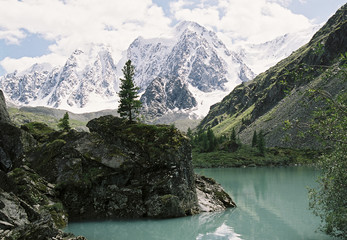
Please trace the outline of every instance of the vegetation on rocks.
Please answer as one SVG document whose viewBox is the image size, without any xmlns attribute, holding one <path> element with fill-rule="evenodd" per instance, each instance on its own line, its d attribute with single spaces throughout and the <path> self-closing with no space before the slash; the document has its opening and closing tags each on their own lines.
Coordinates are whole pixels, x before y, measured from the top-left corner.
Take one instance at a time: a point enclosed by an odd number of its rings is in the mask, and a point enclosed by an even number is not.
<svg viewBox="0 0 347 240">
<path fill-rule="evenodd" d="M 274 147 L 268 148 L 265 147 L 265 142 L 262 131 L 254 132 L 252 145 L 243 144 L 233 129 L 230 136 L 224 136 L 216 137 L 212 130 L 210 128 L 205 132 L 201 131 L 195 134 L 191 133 L 189 134 L 193 148 L 192 155 L 193 163 L 194 167 L 235 167 L 258 166 L 284 166 L 306 164 L 314 164 L 320 155 L 320 152 L 316 150 L 304 149 L 298 149 Z"/>
<path fill-rule="evenodd" d="M 63 118 L 60 119 L 58 124 L 58 128 L 63 130 L 64 131 L 69 131 L 71 129 L 69 121 L 69 114 L 66 112 L 63 117 Z"/>
<path fill-rule="evenodd" d="M 312 119 L 313 110 L 323 106 L 312 101 L 312 97 L 306 94 L 310 89 L 320 89 L 328 92 L 334 97 L 347 86 L 340 78 L 336 78 L 334 73 L 327 78 L 324 74 L 327 70 L 332 73 L 340 72 L 341 68 L 341 54 L 347 52 L 346 35 L 346 6 L 343 6 L 314 36 L 309 43 L 294 52 L 288 57 L 263 73 L 259 74 L 254 80 L 239 85 L 219 103 L 212 106 L 207 116 L 199 123 L 198 130 L 206 130 L 211 127 L 217 137 L 223 135 L 230 136 L 232 129 L 234 129 L 244 144 L 250 145 L 254 131 L 264 130 L 265 139 L 267 147 L 310 148 L 320 149 L 319 142 L 307 134 L 304 138 L 298 136 L 298 133 L 308 131 L 308 127 L 300 129 L 293 128 L 288 131 L 283 127 L 286 120 L 293 122 L 298 121 L 304 123 Z M 292 137 L 291 141 L 286 140 L 286 134 Z"/>
<path fill-rule="evenodd" d="M 318 180 L 319 186 L 318 188 L 310 190 L 310 206 L 314 213 L 322 219 L 322 224 L 321 229 L 332 236 L 343 237 L 347 236 L 347 203 L 346 199 L 347 191 L 347 133 L 347 91 L 341 91 L 336 98 L 332 98 L 330 94 L 326 92 L 318 93 L 318 99 L 326 102 L 326 107 L 315 111 L 315 121 L 311 122 L 310 126 L 312 130 L 319 138 L 322 142 L 324 146 L 331 148 L 330 151 L 322 155 L 317 164 L 321 170 L 321 175 Z M 347 83 L 347 71 L 345 71 L 344 78 L 340 80 Z M 343 67 L 347 70 L 347 60 Z"/>
<path fill-rule="evenodd" d="M 8 112 L 10 116 L 11 120 L 15 125 L 19 127 L 26 124 L 34 122 L 38 122 L 47 124 L 47 126 L 55 130 L 59 130 L 58 126 L 59 120 L 64 116 L 64 112 L 61 110 L 44 108 L 44 107 L 29 108 L 29 107 L 18 108 L 8 107 Z M 93 118 L 87 114 L 79 115 L 69 113 L 69 122 L 72 129 L 83 130 L 87 130 L 86 126 L 87 120 Z M 99 115 L 96 113 L 94 114 L 97 116 Z"/>
<path fill-rule="evenodd" d="M 258 149 L 246 145 L 242 145 L 237 151 L 231 151 L 221 150 L 205 153 L 201 153 L 193 149 L 192 154 L 193 163 L 194 167 L 202 168 L 219 167 L 234 167 L 279 166 L 308 165 L 315 164 L 317 160 L 320 155 L 317 151 L 306 149 L 308 150 L 301 150 L 285 148 L 267 148 L 264 155 L 260 154 Z"/>
<path fill-rule="evenodd" d="M 28 132 L 39 142 L 44 142 L 48 140 L 49 135 L 53 133 L 54 131 L 54 129 L 50 128 L 47 124 L 39 122 L 31 122 L 21 126 L 21 130 L 22 129 Z"/>
<path fill-rule="evenodd" d="M 88 122 L 89 132 L 79 132 L 69 129 L 57 131 L 42 123 L 34 122 L 27 123 L 19 129 L 5 118 L 0 123 L 5 128 L 1 128 L 0 143 L 1 151 L 7 158 L 1 158 L 0 181 L 0 237 L 7 239 L 85 239 L 81 237 L 75 237 L 64 233 L 59 229 L 66 225 L 68 219 L 102 219 L 152 217 L 159 218 L 178 217 L 195 214 L 203 211 L 198 204 L 200 200 L 204 201 L 205 195 L 197 196 L 195 178 L 191 161 L 191 150 L 188 138 L 173 126 L 159 125 L 147 125 L 128 121 L 112 116 L 105 116 Z M 224 196 L 225 201 L 212 203 L 220 209 L 232 206 L 230 197 L 219 186 L 218 194 Z M 216 193 L 209 194 L 212 199 Z"/>
<path fill-rule="evenodd" d="M 125 117 L 127 119 L 131 122 L 135 119 L 139 112 L 141 105 L 141 101 L 137 99 L 138 97 L 137 90 L 138 92 L 139 88 L 135 86 L 133 78 L 135 73 L 134 71 L 134 67 L 131 62 L 131 60 L 128 60 L 122 70 L 122 71 L 125 77 L 120 79 L 121 83 L 119 95 L 120 98 L 119 102 L 118 113 L 119 113 L 121 117 Z"/>
<path fill-rule="evenodd" d="M 347 38 L 347 6 L 345 3 L 314 36 L 310 42 L 273 67 L 258 76 L 252 81 L 239 85 L 219 103 L 212 106 L 210 112 L 197 128 L 201 130 L 212 129 L 217 137 L 225 135 L 230 136 L 233 128 L 243 143 L 255 145 L 254 141 L 258 136 L 254 137 L 254 132 L 263 131 L 267 147 L 276 147 L 275 151 L 282 147 L 303 149 L 305 157 L 305 149 L 317 149 L 325 153 L 315 158 L 314 163 L 318 165 L 322 172 L 318 189 L 312 189 L 310 194 L 311 200 L 310 204 L 315 214 L 322 218 L 322 230 L 333 236 L 346 237 L 346 181 L 346 148 L 347 124 L 346 120 Z M 194 158 L 196 166 L 206 163 L 213 165 L 231 166 L 237 162 L 235 154 L 227 154 L 223 151 L 219 151 L 218 154 L 206 153 L 211 155 L 203 158 L 201 152 Z M 266 158 L 266 162 L 277 158 L 278 154 L 272 155 L 270 149 L 263 148 L 258 142 L 258 147 Z M 250 156 L 251 150 L 242 154 L 240 162 L 244 162 L 246 156 Z M 263 163 L 262 159 L 253 158 L 255 164 Z M 284 162 L 297 163 L 295 159 L 289 159 Z"/>
</svg>

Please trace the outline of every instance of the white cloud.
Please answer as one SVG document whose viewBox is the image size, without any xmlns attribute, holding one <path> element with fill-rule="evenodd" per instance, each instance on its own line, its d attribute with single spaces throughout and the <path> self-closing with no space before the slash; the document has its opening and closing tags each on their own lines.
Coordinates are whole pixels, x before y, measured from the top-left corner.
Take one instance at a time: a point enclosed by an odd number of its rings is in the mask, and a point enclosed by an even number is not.
<svg viewBox="0 0 347 240">
<path fill-rule="evenodd" d="M 69 56 L 74 50 L 78 48 L 82 49 L 87 48 L 92 44 L 104 44 L 110 46 L 113 50 L 115 55 L 119 57 L 121 52 L 125 50 L 134 39 L 140 35 L 146 38 L 155 37 L 166 32 L 170 32 L 170 28 L 171 20 L 165 16 L 163 10 L 149 0 L 129 0 L 125 1 L 103 0 L 67 0 L 63 1 L 55 0 L 24 0 L 20 1 L 8 0 L 0 0 L 0 39 L 5 39 L 7 44 L 20 44 L 20 41 L 26 37 L 26 33 L 37 34 L 48 40 L 52 40 L 56 42 L 49 47 L 52 56 Z M 23 66 L 30 62 L 30 58 L 22 58 L 21 61 L 12 60 L 8 59 L 2 61 L 1 64 L 7 72 L 12 68 L 10 62 L 23 62 Z M 31 58 L 33 63 L 39 58 Z M 53 57 L 47 57 L 47 59 L 53 59 Z"/>
<path fill-rule="evenodd" d="M 291 32 L 295 32 L 313 26 L 309 19 L 302 15 L 295 14 L 284 6 L 289 4 L 292 0 L 222 0 L 218 1 L 218 5 L 212 6 L 208 4 L 197 4 L 193 9 L 189 1 L 180 0 L 176 3 L 171 5 L 174 10 L 174 15 L 177 20 L 183 20 L 188 19 L 210 27 L 219 31 L 219 35 L 224 34 L 233 41 L 243 40 L 256 43 L 271 40 L 281 35 Z"/>
<path fill-rule="evenodd" d="M 17 59 L 7 57 L 1 61 L 1 64 L 4 69 L 8 72 L 13 72 L 16 70 L 21 71 L 29 68 L 35 63 L 49 63 L 53 66 L 60 66 L 66 61 L 66 57 L 57 54 L 51 53 L 53 54 L 46 55 L 39 57 L 24 57 Z"/>
<path fill-rule="evenodd" d="M 19 45 L 21 39 L 25 38 L 25 34 L 22 30 L 16 29 L 14 30 L 0 30 L 0 39 L 4 39 L 7 44 L 12 44 Z"/>
<path fill-rule="evenodd" d="M 273 3 L 277 3 L 283 6 L 288 7 L 291 3 L 293 0 L 268 0 L 268 2 Z"/>
<path fill-rule="evenodd" d="M 163 9 L 155 4 L 150 0 L 37 0 L 0 0 L 0 40 L 4 39 L 7 44 L 18 44 L 29 34 L 36 34 L 46 39 L 55 42 L 49 46 L 50 54 L 35 58 L 26 58 L 16 59 L 6 58 L 0 62 L 7 72 L 12 71 L 14 67 L 23 68 L 32 62 L 46 60 L 59 62 L 70 55 L 77 48 L 84 50 L 95 44 L 104 44 L 110 47 L 117 59 L 136 37 L 141 36 L 149 38 L 172 33 L 170 23 L 185 20 L 195 21 L 211 29 L 217 30 L 220 37 L 227 42 L 245 41 L 258 42 L 263 42 L 289 32 L 294 32 L 312 26 L 311 22 L 302 15 L 294 14 L 285 7 L 294 0 L 170 0 L 170 16 L 165 16 Z"/>
</svg>

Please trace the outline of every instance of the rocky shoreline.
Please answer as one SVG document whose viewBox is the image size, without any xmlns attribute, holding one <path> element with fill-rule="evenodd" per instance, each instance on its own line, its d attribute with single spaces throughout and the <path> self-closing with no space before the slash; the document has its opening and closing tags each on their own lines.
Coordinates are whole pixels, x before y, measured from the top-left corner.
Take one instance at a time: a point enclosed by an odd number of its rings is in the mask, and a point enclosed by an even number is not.
<svg viewBox="0 0 347 240">
<path fill-rule="evenodd" d="M 236 206 L 228 194 L 213 179 L 194 175 L 191 157 L 191 147 L 186 136 L 173 127 L 162 125 L 129 124 L 121 119 L 111 116 L 106 116 L 94 119 L 88 123 L 89 132 L 79 132 L 72 130 L 66 132 L 53 130 L 43 123 L 29 123 L 18 128 L 11 123 L 6 107 L 3 95 L 0 90 L 0 239 L 86 239 L 64 233 L 60 230 L 70 221 L 77 220 L 126 218 L 164 218 L 181 217 L 208 211 L 217 211 Z"/>
</svg>

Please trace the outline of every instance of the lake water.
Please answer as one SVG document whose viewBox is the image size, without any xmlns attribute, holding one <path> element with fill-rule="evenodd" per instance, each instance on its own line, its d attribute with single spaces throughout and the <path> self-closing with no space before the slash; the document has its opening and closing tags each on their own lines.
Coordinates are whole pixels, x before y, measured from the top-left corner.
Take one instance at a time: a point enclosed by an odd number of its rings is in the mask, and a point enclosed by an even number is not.
<svg viewBox="0 0 347 240">
<path fill-rule="evenodd" d="M 207 213 L 189 217 L 161 220 L 130 220 L 114 221 L 70 223 L 66 231 L 85 236 L 90 240 L 132 239 L 137 240 L 190 240 L 194 239 L 201 240 L 219 239 L 232 240 L 324 240 L 333 239 L 328 236 L 316 231 L 321 219 L 313 215 L 308 208 L 308 197 L 307 187 L 315 186 L 315 179 L 318 174 L 313 168 L 305 167 L 288 167 L 286 168 L 238 168 L 216 169 L 196 169 L 196 172 L 216 179 L 232 197 L 239 207 L 216 213 Z"/>
</svg>

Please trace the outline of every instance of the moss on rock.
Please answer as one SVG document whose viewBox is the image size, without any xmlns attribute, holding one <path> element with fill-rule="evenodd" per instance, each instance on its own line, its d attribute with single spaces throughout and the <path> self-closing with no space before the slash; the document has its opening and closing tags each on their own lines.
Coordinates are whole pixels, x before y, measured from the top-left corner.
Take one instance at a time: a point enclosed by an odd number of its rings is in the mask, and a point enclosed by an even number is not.
<svg viewBox="0 0 347 240">
<path fill-rule="evenodd" d="M 48 140 L 49 139 L 49 135 L 53 133 L 55 130 L 49 127 L 47 124 L 39 122 L 31 122 L 21 126 L 21 128 L 29 133 L 39 142 L 44 142 Z"/>
</svg>

